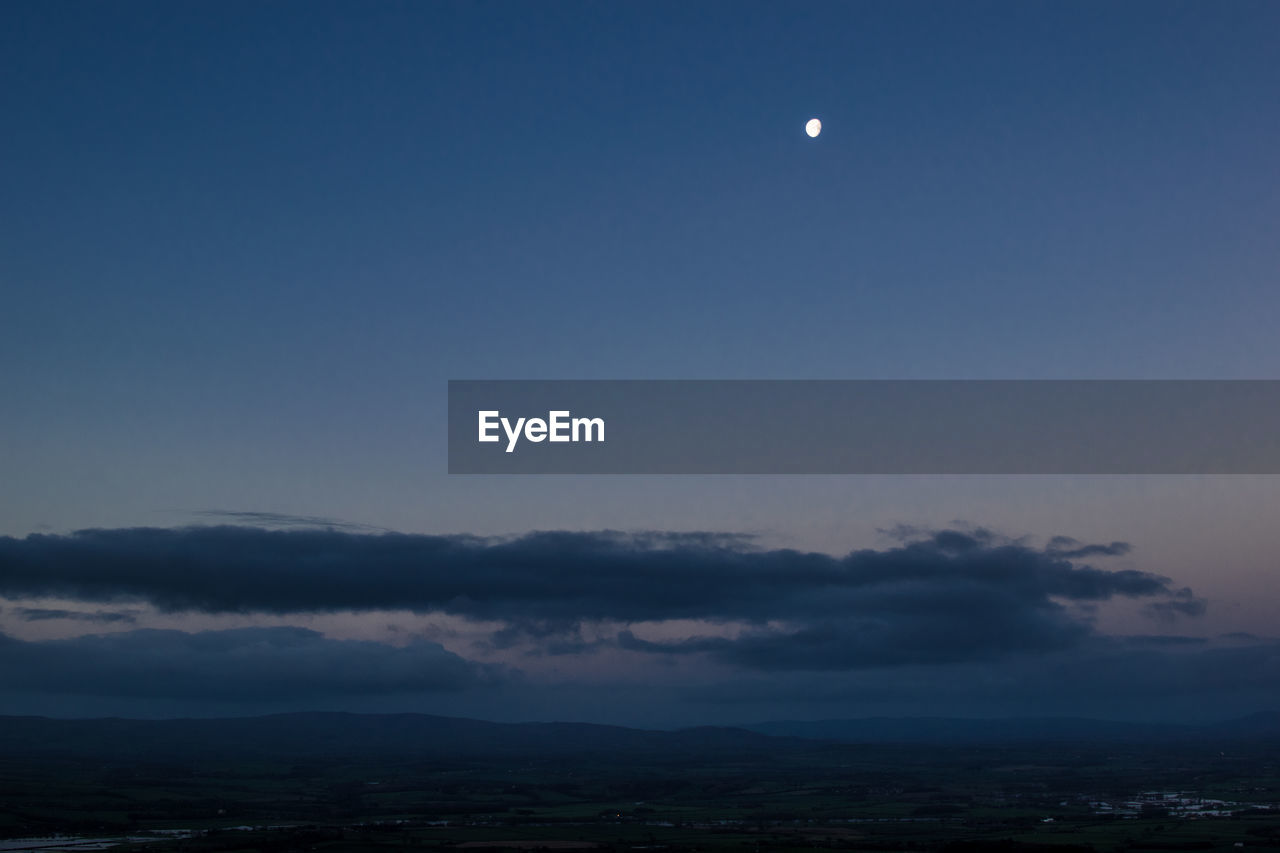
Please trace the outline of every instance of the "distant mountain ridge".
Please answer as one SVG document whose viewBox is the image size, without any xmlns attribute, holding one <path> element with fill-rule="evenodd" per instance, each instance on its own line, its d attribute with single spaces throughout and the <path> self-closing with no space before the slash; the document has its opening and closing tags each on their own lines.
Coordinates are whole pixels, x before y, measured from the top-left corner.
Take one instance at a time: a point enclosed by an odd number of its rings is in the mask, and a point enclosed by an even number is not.
<svg viewBox="0 0 1280 853">
<path fill-rule="evenodd" d="M 117 756 L 151 755 L 178 758 L 249 755 L 260 756 L 445 756 L 542 755 L 594 753 L 617 754 L 730 754 L 772 752 L 789 748 L 812 747 L 812 743 L 728 727 L 703 727 L 666 731 L 577 723 L 503 723 L 419 714 L 359 714 L 336 712 L 308 712 L 251 717 L 150 720 L 122 719 L 55 719 L 40 717 L 0 717 L 0 754 L 27 754 Z"/>
<path fill-rule="evenodd" d="M 897 718 L 885 717 L 807 721 L 774 721 L 745 725 L 745 729 L 769 735 L 854 743 L 906 743 L 1007 744 L 1045 742 L 1141 743 L 1198 740 L 1208 738 L 1227 740 L 1280 737 L 1280 712 L 1271 711 L 1211 724 L 1144 723 L 1075 718 L 1031 718 L 979 719 L 932 717 Z"/>
<path fill-rule="evenodd" d="M 1046 743 L 1160 743 L 1280 739 L 1280 712 L 1266 712 L 1224 722 L 1204 725 L 1153 724 L 1069 718 L 968 719 L 952 718 L 874 718 L 809 721 L 774 721 L 739 727 L 703 727 L 666 731 L 581 723 L 506 723 L 419 714 L 359 714 L 336 712 L 308 712 L 251 717 L 153 720 L 121 719 L 55 719 L 40 717 L 0 716 L 0 755 L 32 755 L 183 760 L 199 758 L 345 756 L 387 757 L 542 756 L 597 754 L 604 756 L 743 756 L 812 750 L 824 743 L 998 745 Z"/>
</svg>

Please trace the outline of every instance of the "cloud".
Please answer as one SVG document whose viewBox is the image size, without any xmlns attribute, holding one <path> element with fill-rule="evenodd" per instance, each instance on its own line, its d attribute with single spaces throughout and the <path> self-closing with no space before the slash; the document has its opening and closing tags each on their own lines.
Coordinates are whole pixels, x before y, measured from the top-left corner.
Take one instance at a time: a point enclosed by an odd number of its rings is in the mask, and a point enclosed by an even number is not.
<svg viewBox="0 0 1280 853">
<path fill-rule="evenodd" d="M 219 519 L 239 524 L 247 524 L 273 528 L 307 527 L 312 528 L 330 528 L 353 531 L 374 532 L 386 532 L 386 528 L 322 516 L 306 516 L 272 512 L 223 510 L 213 509 L 193 511 L 188 514 L 198 517 Z"/>
<path fill-rule="evenodd" d="M 29 608 L 23 607 L 12 611 L 26 621 L 60 620 L 111 623 L 136 623 L 136 614 L 124 611 L 101 611 L 89 612 L 61 609 Z"/>
<path fill-rule="evenodd" d="M 1094 636 L 1072 649 L 1028 657 L 1010 657 L 997 664 L 970 662 L 850 671 L 841 673 L 777 672 L 752 673 L 683 688 L 682 699 L 696 704 L 801 707 L 818 716 L 926 715 L 949 714 L 987 716 L 1077 714 L 1115 719 L 1188 718 L 1220 719 L 1280 704 L 1280 643 L 1269 641 L 1243 645 L 1184 637 L 1185 642 L 1142 641 Z"/>
<path fill-rule="evenodd" d="M 1053 552 L 947 530 L 893 549 L 856 551 L 842 558 L 791 550 L 756 550 L 739 538 L 711 534 L 538 532 L 511 539 L 346 532 L 335 530 L 277 530 L 224 526 L 169 529 L 143 528 L 80 531 L 72 534 L 0 538 L 0 593 L 10 596 L 57 595 L 91 601 L 146 600 L 165 610 L 297 612 L 399 608 L 438 610 L 481 617 L 637 620 L 671 618 L 769 619 L 844 612 L 872 590 L 978 585 L 1024 601 L 1043 601 L 1051 597 L 1083 601 L 1170 595 L 1169 579 L 1138 571 L 1107 571 L 1076 563 Z"/>
<path fill-rule="evenodd" d="M 1180 617 L 1197 617 L 1202 615 L 1206 612 L 1207 604 L 1204 599 L 1196 597 L 1190 588 L 1184 587 L 1173 593 L 1171 597 L 1165 600 L 1149 603 L 1145 608 L 1145 612 L 1149 615 L 1166 622 L 1174 621 Z"/>
<path fill-rule="evenodd" d="M 1071 647 L 1091 634 L 1087 605 L 1119 596 L 1145 600 L 1161 618 L 1199 614 L 1205 607 L 1187 588 L 1174 590 L 1168 578 L 1133 570 L 1108 571 L 1080 561 L 1084 557 L 1127 553 L 1124 542 L 1093 546 L 1058 537 L 1041 549 L 982 530 L 918 531 L 894 548 L 855 551 L 842 557 L 802 551 L 758 549 L 749 537 L 708 533 L 540 532 L 504 539 L 223 526 L 172 529 L 136 528 L 0 539 L 0 593 L 11 598 L 42 595 L 98 602 L 141 600 L 167 611 L 294 613 L 394 609 L 439 612 L 505 623 L 490 641 L 494 650 L 530 643 L 551 654 L 587 653 L 608 646 L 657 654 L 706 654 L 732 665 L 765 670 L 794 669 L 827 670 L 988 659 L 1005 654 L 1051 651 Z M 641 640 L 631 632 L 583 643 L 579 629 L 585 623 L 634 623 L 677 619 L 744 624 L 750 628 L 735 639 L 696 636 L 662 642 Z"/>
<path fill-rule="evenodd" d="M 1084 544 L 1070 537 L 1056 536 L 1049 540 L 1046 551 L 1056 556 L 1068 559 L 1077 559 L 1100 556 L 1121 556 L 1129 553 L 1131 549 L 1130 544 L 1123 542 L 1114 542 L 1107 544 Z"/>
<path fill-rule="evenodd" d="M 402 648 L 374 642 L 329 639 L 316 632 L 294 626 L 198 632 L 147 629 L 46 641 L 24 641 L 0 634 L 0 682 L 8 692 L 247 701 L 350 695 L 360 696 L 416 692 L 457 691 L 502 681 L 503 670 L 468 662 L 435 643 L 420 640 Z"/>
<path fill-rule="evenodd" d="M 1060 610 L 1006 609 L 985 600 L 967 609 L 959 602 L 956 610 L 936 614 L 888 611 L 881 615 L 805 626 L 793 631 L 779 630 L 749 632 L 734 638 L 702 637 L 666 642 L 641 641 L 628 631 L 619 632 L 618 643 L 624 649 L 660 653 L 707 653 L 728 664 L 756 670 L 799 670 L 822 671 L 989 660 L 1011 654 L 1041 653 L 1073 647 L 1091 633 L 1088 626 L 1069 618 Z"/>
<path fill-rule="evenodd" d="M 1131 599 L 1161 621 L 1195 617 L 1206 605 L 1193 591 L 1157 574 L 1099 566 L 1101 560 L 1130 552 L 1125 543 L 1098 545 L 1057 538 L 1041 546 L 981 529 L 915 530 L 889 547 L 836 555 L 759 547 L 751 537 L 710 533 L 536 533 L 510 538 L 377 534 L 340 530 L 197 527 L 176 529 L 118 529 L 0 539 L 0 593 L 11 597 L 54 596 L 88 602 L 140 601 L 174 612 L 297 614 L 343 610 L 444 612 L 475 620 L 470 649 L 486 660 L 528 661 L 530 675 L 467 660 L 414 632 L 408 646 L 331 638 L 299 627 L 264 627 L 194 633 L 158 629 L 28 642 L 0 635 L 0 680 L 6 696 L 63 708 L 110 701 L 113 714 L 183 702 L 186 709 L 334 706 L 402 710 L 429 696 L 430 707 L 484 717 L 537 700 L 546 715 L 581 717 L 569 694 L 594 707 L 643 716 L 657 705 L 724 720 L 793 715 L 1076 713 L 1140 718 L 1161 714 L 1196 716 L 1211 698 L 1215 716 L 1280 702 L 1280 645 L 1253 637 L 1107 636 L 1096 630 L 1090 608 L 1117 597 Z M 8 605 L 8 618 L 112 620 L 111 614 L 149 611 L 68 604 L 42 608 Z"/>
</svg>

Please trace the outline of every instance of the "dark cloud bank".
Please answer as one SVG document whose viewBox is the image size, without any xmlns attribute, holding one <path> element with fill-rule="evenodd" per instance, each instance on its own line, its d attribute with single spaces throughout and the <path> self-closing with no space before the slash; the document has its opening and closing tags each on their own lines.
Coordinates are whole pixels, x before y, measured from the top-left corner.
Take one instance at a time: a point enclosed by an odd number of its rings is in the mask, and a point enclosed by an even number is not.
<svg viewBox="0 0 1280 853">
<path fill-rule="evenodd" d="M 196 527 L 104 530 L 0 539 L 0 594 L 8 598 L 54 597 L 96 604 L 148 603 L 169 612 L 290 614 L 405 609 L 497 621 L 502 627 L 488 640 L 491 648 L 513 647 L 519 655 L 560 655 L 570 673 L 574 656 L 621 652 L 718 668 L 703 689 L 654 686 L 650 699 L 712 706 L 774 701 L 781 690 L 806 707 L 939 699 L 958 709 L 976 695 L 1040 706 L 1071 696 L 1136 698 L 1225 691 L 1257 697 L 1275 694 L 1277 646 L 1248 637 L 1207 643 L 1193 638 L 1116 638 L 1099 635 L 1090 619 L 1094 605 L 1118 597 L 1133 599 L 1155 620 L 1194 618 L 1206 605 L 1190 590 L 1154 573 L 1100 568 L 1092 562 L 1127 554 L 1125 543 L 1087 544 L 1057 536 L 1041 548 L 979 530 L 901 531 L 899 545 L 835 556 L 784 549 L 760 550 L 748 537 L 712 534 L 535 533 L 507 539 L 322 530 Z M 533 697 L 516 670 L 482 666 L 420 639 L 404 647 L 333 639 L 299 628 L 256 628 L 196 633 L 147 630 L 28 643 L 0 635 L 0 680 L 12 691 L 259 701 L 325 696 L 482 694 Z M 657 639 L 635 622 L 698 619 L 709 624 L 696 635 Z M 16 618 L 108 621 L 111 611 L 77 612 L 10 608 Z M 718 636 L 714 623 L 733 623 L 732 636 Z"/>
<path fill-rule="evenodd" d="M 89 530 L 63 536 L 41 535 L 0 539 L 0 593 L 8 597 L 54 596 L 92 602 L 146 601 L 165 611 L 296 613 L 342 610 L 412 609 L 503 621 L 507 626 L 492 639 L 495 646 L 533 643 L 548 654 L 581 654 L 607 644 L 632 651 L 673 655 L 704 653 L 732 665 L 761 670 L 827 670 L 979 660 L 1012 653 L 1057 651 L 1077 645 L 1092 633 L 1080 607 L 1119 596 L 1146 600 L 1152 613 L 1166 619 L 1201 612 L 1204 603 L 1162 576 L 1137 571 L 1100 569 L 1081 560 L 1124 554 L 1126 544 L 1086 545 L 1057 536 L 1041 549 L 981 531 L 912 532 L 910 541 L 884 550 L 859 550 L 842 557 L 791 550 L 760 550 L 744 538 L 709 534 L 534 533 L 511 539 L 224 527 L 196 528 Z M 668 618 L 746 623 L 749 629 L 733 639 L 705 635 L 654 643 L 623 629 L 610 640 L 580 641 L 582 622 L 633 623 Z"/>
<path fill-rule="evenodd" d="M 1063 602 L 1096 602 L 1120 596 L 1170 602 L 1186 601 L 1167 578 L 1138 571 L 1108 571 L 1080 562 L 1080 557 L 1123 553 L 1123 545 L 1035 548 L 983 532 L 941 531 L 887 550 L 859 550 L 842 557 L 790 550 L 759 550 L 740 537 L 705 534 L 534 533 L 512 539 L 224 527 L 88 530 L 62 536 L 0 537 L 0 594 L 10 597 L 53 596 L 95 602 L 147 601 L 165 611 L 296 613 L 343 610 L 405 609 L 447 612 L 470 617 L 555 622 L 590 620 L 636 621 L 687 618 L 748 621 L 870 618 L 876 614 L 944 620 L 963 612 L 984 623 L 1016 611 L 1011 629 L 1027 630 L 1036 645 L 1058 643 Z"/>
</svg>

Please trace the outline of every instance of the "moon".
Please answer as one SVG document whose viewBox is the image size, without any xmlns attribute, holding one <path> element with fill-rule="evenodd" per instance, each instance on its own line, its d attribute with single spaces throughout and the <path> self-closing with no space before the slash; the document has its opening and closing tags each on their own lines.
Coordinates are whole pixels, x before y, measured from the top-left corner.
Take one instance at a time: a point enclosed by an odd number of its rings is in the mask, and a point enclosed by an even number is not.
<svg viewBox="0 0 1280 853">
<path fill-rule="evenodd" d="M 820 133 L 822 129 L 822 124 L 820 120 L 816 118 L 812 118 L 805 124 L 805 131 L 810 138 L 816 138 Z"/>
</svg>

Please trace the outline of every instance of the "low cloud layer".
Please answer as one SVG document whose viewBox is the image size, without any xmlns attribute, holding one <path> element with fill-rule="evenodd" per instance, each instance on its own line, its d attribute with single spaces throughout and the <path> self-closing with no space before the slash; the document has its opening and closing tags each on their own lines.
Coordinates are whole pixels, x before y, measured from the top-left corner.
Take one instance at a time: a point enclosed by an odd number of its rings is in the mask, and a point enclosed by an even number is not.
<svg viewBox="0 0 1280 853">
<path fill-rule="evenodd" d="M 0 681 L 6 692 L 216 700 L 220 702 L 290 700 L 320 697 L 457 691 L 502 681 L 501 670 L 471 663 L 433 643 L 419 640 L 401 648 L 375 642 L 328 639 L 315 631 L 292 627 L 271 627 L 189 633 L 172 630 L 137 630 L 120 633 L 31 642 L 0 634 Z"/>
<path fill-rule="evenodd" d="M 1210 639 L 1194 637 L 1093 637 L 1072 650 L 1003 660 L 996 664 L 978 662 L 891 669 L 863 670 L 836 675 L 798 672 L 748 673 L 710 685 L 695 685 L 684 690 L 684 700 L 712 706 L 755 708 L 762 705 L 778 705 L 780 696 L 817 716 L 868 716 L 877 714 L 1006 716 L 1013 715 L 1045 716 L 1074 715 L 1137 719 L 1218 719 L 1280 706 L 1280 641 L 1225 635 Z"/>
</svg>

